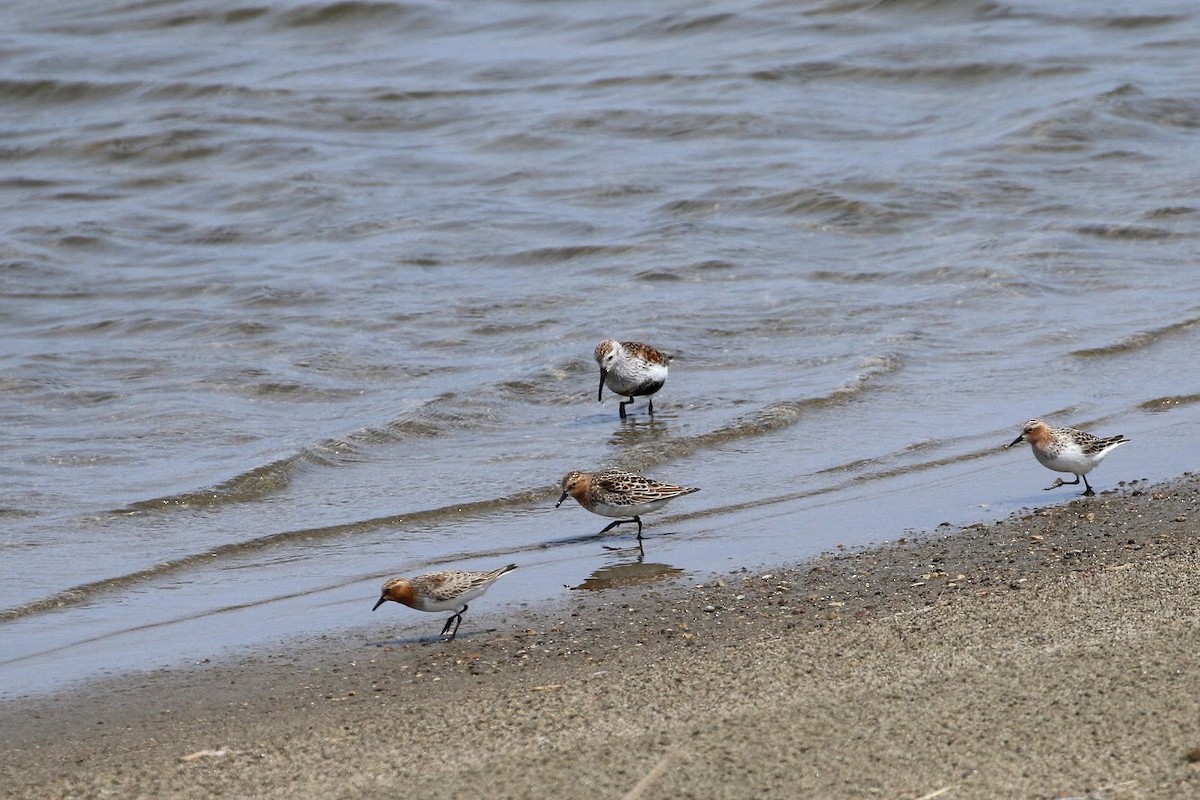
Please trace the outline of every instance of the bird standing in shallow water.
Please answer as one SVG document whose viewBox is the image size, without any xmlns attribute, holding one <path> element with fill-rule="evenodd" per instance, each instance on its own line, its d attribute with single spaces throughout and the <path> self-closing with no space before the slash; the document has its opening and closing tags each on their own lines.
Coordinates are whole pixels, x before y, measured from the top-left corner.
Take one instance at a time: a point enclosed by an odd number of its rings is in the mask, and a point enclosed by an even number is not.
<svg viewBox="0 0 1200 800">
<path fill-rule="evenodd" d="M 518 567 L 514 563 L 503 567 L 489 571 L 461 571 L 455 570 L 427 574 L 408 579 L 400 577 L 389 580 L 383 586 L 381 595 L 372 610 L 376 609 L 386 601 L 394 601 L 414 609 L 429 612 L 456 611 L 445 623 L 440 635 L 444 636 L 449 632 L 449 639 L 454 640 L 463 615 L 468 609 L 467 602 L 483 595 L 499 577 Z"/>
<path fill-rule="evenodd" d="M 608 470 L 591 473 L 576 471 L 569 472 L 562 480 L 562 494 L 555 507 L 560 506 L 569 495 L 588 511 L 607 517 L 621 518 L 607 526 L 599 533 L 604 533 L 621 524 L 636 523 L 638 527 L 638 540 L 642 538 L 642 525 L 640 515 L 657 509 L 675 498 L 699 491 L 698 488 L 665 484 L 633 473 L 620 470 Z"/>
<path fill-rule="evenodd" d="M 630 398 L 620 402 L 619 413 L 622 419 L 627 417 L 625 405 L 633 403 L 636 396 L 646 396 L 649 402 L 648 411 L 653 416 L 652 396 L 661 389 L 667 379 L 670 357 L 653 347 L 639 342 L 619 342 L 608 338 L 595 347 L 594 357 L 600 368 L 600 378 L 598 401 L 602 402 L 605 384 L 613 393 Z"/>
<path fill-rule="evenodd" d="M 1030 443 L 1034 454 L 1039 463 L 1054 471 L 1072 473 L 1077 478 L 1069 483 L 1058 477 L 1054 484 L 1045 490 L 1050 490 L 1065 485 L 1079 485 L 1081 478 L 1086 488 L 1082 495 L 1091 496 L 1095 494 L 1085 475 L 1096 467 L 1105 456 L 1117 447 L 1129 441 L 1122 435 L 1103 438 L 1069 427 L 1052 428 L 1042 420 L 1034 419 L 1025 423 L 1019 436 L 1005 447 L 1009 448 L 1024 441 Z"/>
</svg>

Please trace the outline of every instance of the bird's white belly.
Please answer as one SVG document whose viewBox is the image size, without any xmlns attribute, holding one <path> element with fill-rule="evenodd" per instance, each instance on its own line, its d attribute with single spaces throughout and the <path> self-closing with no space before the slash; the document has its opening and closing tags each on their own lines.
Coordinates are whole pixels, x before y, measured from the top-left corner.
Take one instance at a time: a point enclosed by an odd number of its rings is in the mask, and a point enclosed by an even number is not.
<svg viewBox="0 0 1200 800">
<path fill-rule="evenodd" d="M 617 369 L 609 371 L 606 375 L 605 383 L 611 391 L 619 395 L 629 396 L 636 393 L 649 385 L 662 385 L 667 378 L 668 370 L 666 366 L 654 364 L 645 366 L 639 369 Z"/>
<path fill-rule="evenodd" d="M 599 515 L 614 518 L 630 518 L 644 514 L 662 507 L 669 500 L 663 499 L 632 505 L 614 505 L 598 502 L 592 510 Z"/>
<path fill-rule="evenodd" d="M 1077 474 L 1083 474 L 1089 471 L 1098 463 L 1098 459 L 1086 456 L 1081 452 L 1061 452 L 1054 454 L 1046 454 L 1035 450 L 1035 456 L 1042 465 L 1054 471 Z"/>
<path fill-rule="evenodd" d="M 422 599 L 419 605 L 420 610 L 429 612 L 456 611 L 472 600 L 482 595 L 487 587 L 474 589 L 449 599 Z"/>
</svg>

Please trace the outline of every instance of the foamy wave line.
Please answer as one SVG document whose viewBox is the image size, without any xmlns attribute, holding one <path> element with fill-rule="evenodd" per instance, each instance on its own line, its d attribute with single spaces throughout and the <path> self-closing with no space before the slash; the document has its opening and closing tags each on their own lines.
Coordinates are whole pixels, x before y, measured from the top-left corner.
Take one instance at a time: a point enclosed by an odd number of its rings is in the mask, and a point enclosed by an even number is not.
<svg viewBox="0 0 1200 800">
<path fill-rule="evenodd" d="M 189 508 L 204 507 L 257 500 L 284 489 L 290 484 L 295 473 L 308 456 L 308 451 L 301 452 L 254 468 L 213 486 L 163 497 L 134 502 L 125 507 L 111 512 L 117 514 L 181 507 Z"/>
<path fill-rule="evenodd" d="M 1096 348 L 1088 348 L 1074 351 L 1070 354 L 1082 358 L 1090 358 L 1124 354 L 1130 352 L 1150 347 L 1166 337 L 1189 331 L 1200 323 L 1200 316 L 1180 322 L 1171 324 L 1147 331 L 1142 331 L 1114 344 Z"/>
<path fill-rule="evenodd" d="M 136 501 L 111 513 L 123 514 L 181 508 L 199 508 L 254 501 L 286 489 L 300 469 L 309 466 L 335 466 L 360 459 L 360 444 L 372 445 L 381 442 L 438 436 L 445 432 L 446 424 L 438 419 L 437 405 L 445 398 L 439 397 L 395 419 L 382 428 L 365 428 L 341 438 L 330 438 L 293 454 L 253 468 L 212 486 L 157 498 Z M 459 415 L 452 422 L 458 428 L 465 428 L 463 416 Z"/>
</svg>

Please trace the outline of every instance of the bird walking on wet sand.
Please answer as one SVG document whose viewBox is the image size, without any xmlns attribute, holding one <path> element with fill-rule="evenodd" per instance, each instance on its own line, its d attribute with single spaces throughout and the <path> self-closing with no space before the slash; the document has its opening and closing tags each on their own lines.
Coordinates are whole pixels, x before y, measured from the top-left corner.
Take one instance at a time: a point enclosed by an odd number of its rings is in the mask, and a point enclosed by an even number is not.
<svg viewBox="0 0 1200 800">
<path fill-rule="evenodd" d="M 562 494 L 555 508 L 559 507 L 569 495 L 587 510 L 606 517 L 619 518 L 599 533 L 604 533 L 622 524 L 636 523 L 638 527 L 638 540 L 642 539 L 642 528 L 641 515 L 657 509 L 675 498 L 699 491 L 699 488 L 679 486 L 664 483 L 629 472 L 615 469 L 589 473 L 578 471 L 568 472 L 561 482 Z"/>
<path fill-rule="evenodd" d="M 1084 496 L 1091 496 L 1095 494 L 1085 475 L 1096 467 L 1107 454 L 1120 445 L 1130 441 L 1122 435 L 1103 438 L 1069 427 L 1052 428 L 1042 420 L 1032 419 L 1024 424 L 1021 433 L 1006 449 L 1024 441 L 1030 443 L 1035 457 L 1039 463 L 1051 470 L 1075 474 L 1076 480 L 1068 482 L 1058 477 L 1053 485 L 1046 487 L 1046 491 L 1066 485 L 1079 485 L 1081 478 L 1085 486 Z"/>
<path fill-rule="evenodd" d="M 628 341 L 624 342 L 608 339 L 595 346 L 594 357 L 600 368 L 600 381 L 597 400 L 602 402 L 605 384 L 613 393 L 629 398 L 618 405 L 621 419 L 627 418 L 626 405 L 633 403 L 636 396 L 648 397 L 648 411 L 652 416 L 654 412 L 652 397 L 665 383 L 671 358 L 655 348 L 639 342 Z"/>
<path fill-rule="evenodd" d="M 463 615 L 468 609 L 468 602 L 484 594 L 499 577 L 518 567 L 515 563 L 490 571 L 464 571 L 456 570 L 425 574 L 409 579 L 399 577 L 388 580 L 383 586 L 381 595 L 372 610 L 376 609 L 386 601 L 394 601 L 414 609 L 433 613 L 451 610 L 456 611 L 446 622 L 440 635 L 445 636 L 449 632 L 449 640 L 454 640 Z"/>
</svg>

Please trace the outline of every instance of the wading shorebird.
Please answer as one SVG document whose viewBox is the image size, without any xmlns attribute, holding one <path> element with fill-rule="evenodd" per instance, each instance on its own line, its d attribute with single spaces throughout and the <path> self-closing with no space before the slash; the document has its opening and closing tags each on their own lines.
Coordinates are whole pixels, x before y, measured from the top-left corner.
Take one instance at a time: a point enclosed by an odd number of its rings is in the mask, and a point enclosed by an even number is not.
<svg viewBox="0 0 1200 800">
<path fill-rule="evenodd" d="M 602 402 L 605 384 L 613 393 L 629 398 L 618 405 L 621 419 L 627 418 L 626 405 L 633 403 L 636 396 L 648 397 L 648 412 L 654 414 L 652 397 L 665 383 L 671 358 L 655 348 L 642 343 L 628 341 L 624 342 L 608 339 L 595 346 L 594 357 L 600 368 L 600 381 L 597 400 Z"/>
<path fill-rule="evenodd" d="M 636 523 L 638 527 L 637 539 L 642 539 L 642 523 L 639 515 L 658 509 L 675 498 L 699 491 L 698 488 L 666 484 L 629 472 L 615 469 L 589 473 L 577 471 L 568 472 L 561 482 L 562 494 L 555 508 L 559 507 L 569 495 L 588 511 L 611 518 L 619 518 L 599 532 L 604 533 L 621 524 Z"/>
<path fill-rule="evenodd" d="M 1122 435 L 1103 438 L 1069 427 L 1053 428 L 1042 420 L 1034 419 L 1024 424 L 1020 435 L 1004 448 L 1009 448 L 1023 442 L 1030 442 L 1036 460 L 1050 470 L 1075 474 L 1076 480 L 1068 482 L 1059 477 L 1046 491 L 1066 485 L 1078 485 L 1082 479 L 1085 486 L 1084 496 L 1091 496 L 1095 494 L 1085 475 L 1095 468 L 1105 456 L 1117 447 L 1129 441 Z"/>
<path fill-rule="evenodd" d="M 427 574 L 408 579 L 399 577 L 388 580 L 383 586 L 381 595 L 372 610 L 376 609 L 386 601 L 393 601 L 417 610 L 436 613 L 451 610 L 456 611 L 446 622 L 440 635 L 445 636 L 449 633 L 449 640 L 454 640 L 463 615 L 468 609 L 468 602 L 484 594 L 499 577 L 518 567 L 514 563 L 491 571 L 464 571 L 454 570 Z"/>
</svg>

